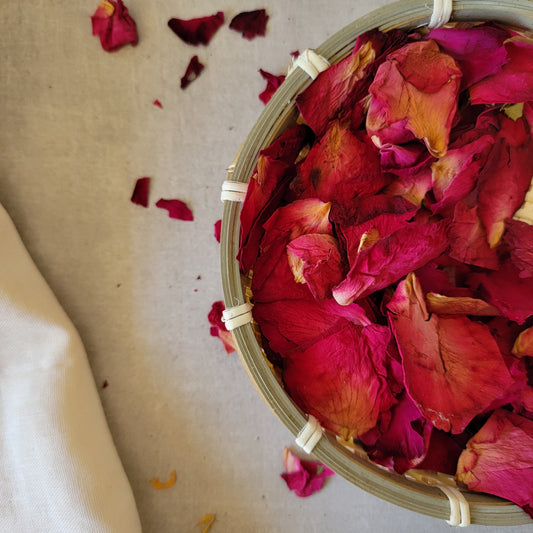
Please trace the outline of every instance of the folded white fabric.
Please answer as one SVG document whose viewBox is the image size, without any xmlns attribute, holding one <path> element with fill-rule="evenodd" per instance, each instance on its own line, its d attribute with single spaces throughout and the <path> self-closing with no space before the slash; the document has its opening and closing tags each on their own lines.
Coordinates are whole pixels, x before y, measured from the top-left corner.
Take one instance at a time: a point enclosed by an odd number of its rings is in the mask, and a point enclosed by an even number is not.
<svg viewBox="0 0 533 533">
<path fill-rule="evenodd" d="M 83 346 L 76 331 L 32 261 L 5 210 L 0 205 L 0 531 L 23 533 L 99 532 L 112 533 L 117 532 L 134 533 L 142 530 L 131 489 L 111 437 Z"/>
</svg>

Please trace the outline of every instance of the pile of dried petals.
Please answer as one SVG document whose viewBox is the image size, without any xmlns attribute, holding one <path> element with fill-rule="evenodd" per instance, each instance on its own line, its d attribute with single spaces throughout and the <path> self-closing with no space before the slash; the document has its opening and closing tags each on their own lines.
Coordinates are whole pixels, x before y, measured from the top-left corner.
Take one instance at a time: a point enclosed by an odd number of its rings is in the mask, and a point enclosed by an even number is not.
<svg viewBox="0 0 533 533">
<path fill-rule="evenodd" d="M 241 212 L 241 242 L 238 258 L 242 274 L 252 274 L 253 316 L 260 328 L 266 355 L 281 373 L 288 394 L 305 412 L 316 416 L 324 427 L 345 439 L 358 439 L 372 460 L 400 473 L 416 468 L 445 472 L 472 490 L 494 494 L 513 501 L 533 517 L 533 209 L 526 196 L 533 174 L 533 39 L 495 24 L 487 23 L 408 33 L 396 29 L 385 34 L 375 30 L 359 36 L 352 54 L 324 72 L 296 99 L 302 120 L 261 151 Z"/>
</svg>

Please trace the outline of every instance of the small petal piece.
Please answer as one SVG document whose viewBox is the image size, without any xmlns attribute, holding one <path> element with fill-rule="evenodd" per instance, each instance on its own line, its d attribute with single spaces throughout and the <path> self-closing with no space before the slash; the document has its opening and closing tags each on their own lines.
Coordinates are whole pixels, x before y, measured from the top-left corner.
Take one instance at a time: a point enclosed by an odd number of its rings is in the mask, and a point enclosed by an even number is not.
<svg viewBox="0 0 533 533">
<path fill-rule="evenodd" d="M 161 199 L 156 202 L 156 207 L 166 209 L 170 218 L 186 221 L 193 221 L 194 219 L 192 211 L 188 207 L 184 202 L 178 199 Z"/>
<path fill-rule="evenodd" d="M 131 202 L 144 207 L 148 207 L 149 203 L 149 191 L 150 177 L 143 177 L 137 179 L 131 199 Z"/>
<path fill-rule="evenodd" d="M 168 481 L 165 482 L 161 482 L 158 478 L 154 478 L 149 481 L 152 483 L 153 487 L 159 490 L 167 489 L 174 485 L 176 481 L 176 472 L 174 469 L 171 474 L 171 476 Z"/>
<path fill-rule="evenodd" d="M 224 13 L 220 11 L 213 15 L 186 20 L 177 18 L 172 18 L 168 21 L 168 25 L 173 32 L 185 42 L 195 46 L 200 44 L 207 45 L 218 29 L 223 25 L 225 20 Z"/>
<path fill-rule="evenodd" d="M 91 18 L 92 24 L 92 33 L 100 38 L 101 45 L 104 50 L 110 52 L 115 51 L 125 45 L 131 43 L 134 47 L 138 42 L 138 35 L 135 21 L 129 14 L 127 9 L 122 0 L 102 0 Z"/>
<path fill-rule="evenodd" d="M 208 320 L 211 325 L 210 332 L 211 336 L 215 337 L 219 337 L 227 354 L 234 352 L 236 349 L 231 332 L 227 330 L 226 326 L 222 320 L 222 314 L 225 308 L 223 301 L 217 301 L 212 304 L 211 310 L 208 315 Z"/>
<path fill-rule="evenodd" d="M 190 85 L 190 83 L 196 79 L 204 69 L 204 65 L 200 62 L 197 55 L 194 55 L 191 59 L 188 65 L 185 73 L 180 81 L 180 85 L 181 89 L 184 89 Z"/>
<path fill-rule="evenodd" d="M 334 472 L 320 462 L 301 460 L 287 448 L 285 448 L 283 458 L 285 472 L 280 475 L 285 481 L 289 489 L 295 492 L 298 497 L 307 497 L 322 489 L 323 484 L 326 477 L 334 476 Z"/>
<path fill-rule="evenodd" d="M 216 520 L 216 516 L 214 513 L 210 513 L 203 516 L 197 524 L 197 526 L 199 526 L 203 527 L 202 533 L 207 533 L 209 532 L 211 527 L 215 521 Z"/>
<path fill-rule="evenodd" d="M 229 27 L 231 29 L 241 33 L 244 38 L 251 40 L 257 36 L 264 36 L 266 32 L 266 27 L 269 17 L 267 14 L 265 9 L 256 10 L 247 12 L 243 12 L 235 16 L 231 21 Z"/>
<path fill-rule="evenodd" d="M 261 75 L 267 82 L 267 85 L 264 91 L 259 94 L 259 99 L 266 105 L 276 91 L 285 80 L 285 75 L 275 75 L 268 72 L 262 69 L 258 69 Z"/>
<path fill-rule="evenodd" d="M 217 221 L 216 221 L 214 225 L 214 235 L 216 240 L 220 243 L 221 237 L 221 225 L 222 221 L 221 219 Z"/>
</svg>

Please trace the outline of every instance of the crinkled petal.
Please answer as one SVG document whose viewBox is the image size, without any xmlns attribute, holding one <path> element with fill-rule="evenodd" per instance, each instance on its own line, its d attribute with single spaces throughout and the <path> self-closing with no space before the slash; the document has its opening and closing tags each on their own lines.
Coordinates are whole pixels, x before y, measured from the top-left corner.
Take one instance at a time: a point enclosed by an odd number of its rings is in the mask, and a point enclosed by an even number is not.
<svg viewBox="0 0 533 533">
<path fill-rule="evenodd" d="M 228 354 L 234 352 L 236 348 L 233 339 L 231 332 L 228 331 L 222 319 L 222 313 L 225 308 L 223 301 L 217 301 L 212 304 L 212 307 L 208 315 L 208 320 L 211 325 L 210 332 L 211 336 L 219 337 L 225 349 Z"/>
<path fill-rule="evenodd" d="M 454 315 L 458 314 L 462 315 L 481 316 L 498 316 L 500 313 L 498 309 L 484 301 L 483 300 L 469 297 L 451 297 L 436 293 L 430 293 L 426 294 L 427 308 L 430 313 Z"/>
<path fill-rule="evenodd" d="M 387 383 L 386 372 L 387 347 L 390 339 L 389 328 L 377 325 L 370 325 L 365 327 L 347 323 L 343 328 L 331 335 L 318 341 L 304 351 L 293 354 L 286 362 L 283 378 L 288 393 L 304 412 L 314 415 L 324 427 L 333 431 L 346 439 L 366 432 L 375 426 L 381 412 L 389 409 L 394 402 Z"/>
<path fill-rule="evenodd" d="M 503 238 L 510 251 L 511 262 L 518 268 L 520 278 L 528 278 L 533 277 L 533 226 L 522 221 L 518 220 L 508 220 L 506 223 L 506 231 Z"/>
<path fill-rule="evenodd" d="M 241 33 L 244 38 L 251 40 L 258 36 L 264 36 L 266 32 L 266 28 L 269 17 L 267 14 L 265 9 L 256 10 L 247 12 L 243 12 L 235 16 L 231 21 L 229 27 L 233 30 Z"/>
<path fill-rule="evenodd" d="M 380 145 L 390 142 L 395 144 L 409 140 L 409 134 L 423 141 L 432 155 L 439 157 L 446 153 L 453 118 L 457 108 L 457 98 L 462 73 L 453 59 L 440 51 L 435 41 L 430 40 L 408 44 L 388 56 L 387 61 L 380 66 L 369 90 L 372 97 L 367 117 L 367 130 L 370 136 L 375 136 Z"/>
<path fill-rule="evenodd" d="M 518 505 L 533 518 L 533 422 L 521 416 L 499 408 L 491 416 L 477 434 L 468 441 L 466 450 L 460 456 L 457 468 L 456 478 L 467 486 L 472 491 L 489 493 L 511 501 Z"/>
<path fill-rule="evenodd" d="M 259 69 L 259 72 L 266 81 L 267 85 L 264 91 L 259 94 L 259 99 L 266 105 L 269 101 L 273 95 L 281 85 L 285 79 L 285 75 L 275 75 L 266 71 L 262 69 Z"/>
<path fill-rule="evenodd" d="M 192 212 L 185 202 L 178 199 L 159 199 L 155 205 L 159 208 L 166 209 L 170 218 L 186 221 L 193 221 L 194 217 Z"/>
<path fill-rule="evenodd" d="M 131 43 L 134 47 L 138 42 L 138 35 L 135 21 L 129 14 L 128 10 L 122 0 L 102 0 L 91 18 L 93 35 L 98 35 L 103 49 L 110 52 L 117 50 L 123 46 Z"/>
<path fill-rule="evenodd" d="M 180 85 L 181 89 L 187 88 L 200 74 L 203 70 L 204 66 L 199 60 L 197 54 L 191 58 L 189 63 L 183 76 L 180 81 Z"/>
<path fill-rule="evenodd" d="M 504 394 L 514 382 L 487 325 L 469 320 L 466 316 L 440 316 L 433 314 L 429 317 L 424 303 L 421 288 L 415 276 L 411 274 L 400 283 L 392 299 L 387 305 L 389 319 L 402 357 L 407 391 L 426 418 L 438 429 L 460 434 L 475 416 L 481 413 L 495 400 Z"/>
<path fill-rule="evenodd" d="M 168 21 L 168 25 L 175 34 L 186 43 L 193 45 L 207 45 L 219 28 L 223 25 L 225 20 L 224 13 L 220 11 L 212 15 L 185 20 L 186 19 L 172 18 Z"/>
</svg>

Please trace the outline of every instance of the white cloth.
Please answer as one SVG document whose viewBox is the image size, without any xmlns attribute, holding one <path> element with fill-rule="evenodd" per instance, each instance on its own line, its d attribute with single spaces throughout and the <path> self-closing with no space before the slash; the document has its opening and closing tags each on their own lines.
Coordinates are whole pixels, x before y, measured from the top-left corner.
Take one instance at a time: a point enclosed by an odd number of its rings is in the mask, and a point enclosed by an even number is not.
<svg viewBox="0 0 533 533">
<path fill-rule="evenodd" d="M 0 207 L 0 531 L 21 533 L 102 532 L 122 532 L 133 533 L 142 530 L 131 489 L 111 437 L 84 349 L 76 331 L 32 261 L 5 210 Z"/>
</svg>

